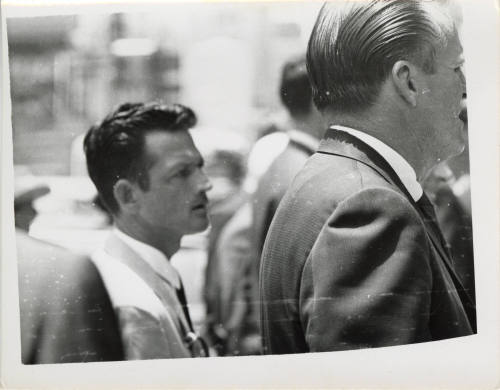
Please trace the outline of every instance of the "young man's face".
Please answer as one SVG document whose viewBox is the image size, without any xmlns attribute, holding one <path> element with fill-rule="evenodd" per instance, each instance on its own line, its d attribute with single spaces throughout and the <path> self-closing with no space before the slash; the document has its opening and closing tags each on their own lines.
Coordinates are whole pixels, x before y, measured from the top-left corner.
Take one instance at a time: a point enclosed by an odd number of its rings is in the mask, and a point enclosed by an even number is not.
<svg viewBox="0 0 500 390">
<path fill-rule="evenodd" d="M 208 204 L 206 193 L 211 187 L 209 180 L 203 171 L 203 159 L 199 152 L 196 148 L 190 135 L 187 131 L 169 132 L 154 131 L 147 133 L 145 141 L 145 152 L 149 160 L 153 162 L 148 171 L 149 181 L 149 188 L 145 190 L 140 189 L 138 197 L 138 221 L 146 231 L 151 231 L 156 235 L 164 233 L 180 236 L 205 230 L 208 226 L 207 208 Z"/>
</svg>

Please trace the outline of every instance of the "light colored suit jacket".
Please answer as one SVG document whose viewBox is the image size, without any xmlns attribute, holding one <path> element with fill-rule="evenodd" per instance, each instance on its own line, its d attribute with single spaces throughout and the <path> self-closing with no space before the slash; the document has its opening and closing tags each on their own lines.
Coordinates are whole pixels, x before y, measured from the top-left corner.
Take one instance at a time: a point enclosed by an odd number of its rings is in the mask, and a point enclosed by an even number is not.
<svg viewBox="0 0 500 390">
<path fill-rule="evenodd" d="M 94 255 L 93 259 L 99 269 L 109 293 L 116 313 L 119 320 L 126 360 L 173 358 L 181 358 L 192 357 L 192 353 L 188 347 L 185 339 L 190 329 L 177 295 L 175 287 L 162 278 L 131 248 L 115 235 L 111 234 L 106 243 L 103 250 Z"/>
<path fill-rule="evenodd" d="M 447 252 L 432 209 L 417 206 L 393 170 L 379 154 L 355 137 L 341 131 L 328 130 L 317 153 L 311 157 L 293 182 L 278 208 L 268 234 L 262 255 L 260 288 L 262 301 L 261 324 L 266 353 L 291 353 L 340 350 L 397 345 L 469 335 L 475 332 L 475 308 L 457 278 Z"/>
</svg>

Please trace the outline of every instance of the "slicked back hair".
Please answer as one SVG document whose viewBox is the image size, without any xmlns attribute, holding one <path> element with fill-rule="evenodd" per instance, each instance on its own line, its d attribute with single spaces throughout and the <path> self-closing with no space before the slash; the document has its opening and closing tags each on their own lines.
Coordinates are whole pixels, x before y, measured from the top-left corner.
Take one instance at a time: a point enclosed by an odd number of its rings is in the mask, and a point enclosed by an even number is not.
<svg viewBox="0 0 500 390">
<path fill-rule="evenodd" d="M 312 92 L 308 76 L 305 55 L 288 61 L 284 66 L 283 65 L 280 89 L 280 93 L 281 101 L 293 117 L 294 117 L 306 114 L 310 112 L 312 105 Z"/>
<path fill-rule="evenodd" d="M 146 135 L 150 132 L 157 131 L 172 132 L 185 131 L 196 124 L 196 116 L 190 108 L 178 104 L 168 105 L 152 102 L 154 103 L 126 103 L 121 105 L 105 118 L 102 122 L 91 127 L 84 138 L 84 149 L 86 156 L 88 172 L 98 191 L 100 198 L 111 214 L 117 215 L 119 211 L 119 206 L 114 196 L 113 187 L 118 180 L 124 178 L 137 183 L 144 190 L 149 189 L 149 181 L 148 170 L 154 162 L 145 152 L 144 148 Z"/>
<path fill-rule="evenodd" d="M 354 0 L 345 2 L 333 1 L 324 4 L 318 16 L 309 41 L 307 55 L 307 64 L 313 92 L 313 99 L 318 109 L 322 111 L 328 108 L 345 112 L 355 112 L 367 108 L 376 101 L 382 84 L 390 74 L 394 63 L 400 60 L 407 60 L 422 68 L 427 73 L 434 72 L 436 53 L 447 44 L 447 40 L 455 30 L 455 22 L 448 10 L 448 0 Z"/>
</svg>

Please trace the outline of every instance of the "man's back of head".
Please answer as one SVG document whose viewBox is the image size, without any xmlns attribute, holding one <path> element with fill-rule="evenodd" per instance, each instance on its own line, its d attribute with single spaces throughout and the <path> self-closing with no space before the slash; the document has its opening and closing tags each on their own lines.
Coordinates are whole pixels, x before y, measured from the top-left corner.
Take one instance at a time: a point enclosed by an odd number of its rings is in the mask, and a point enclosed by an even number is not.
<svg viewBox="0 0 500 390">
<path fill-rule="evenodd" d="M 312 98 L 312 91 L 307 70 L 305 55 L 288 60 L 284 65 L 282 69 L 280 89 L 280 95 L 281 101 L 287 110 L 291 118 L 291 127 L 309 134 L 319 139 L 324 131 L 324 124 L 319 113 L 314 106 Z"/>
<path fill-rule="evenodd" d="M 282 102 L 292 117 L 302 116 L 309 113 L 312 107 L 312 92 L 307 72 L 305 57 L 301 56 L 290 60 L 285 63 L 282 70 L 280 89 L 280 97 Z"/>
<path fill-rule="evenodd" d="M 454 20 L 446 11 L 445 5 L 448 1 L 433 0 L 426 1 L 375 0 L 369 1 L 326 2 L 320 12 L 308 43 L 307 64 L 312 86 L 314 101 L 319 110 L 331 109 L 354 112 L 365 109 L 376 101 L 383 81 L 389 76 L 396 61 L 403 59 L 417 63 L 424 71 L 433 72 L 436 52 L 446 45 L 448 37 L 456 30 Z"/>
<path fill-rule="evenodd" d="M 443 0 L 402 1 L 398 0 L 372 0 L 366 1 L 326 2 L 320 12 L 308 43 L 307 63 L 315 105 L 326 117 L 330 124 L 354 128 L 375 137 L 395 150 L 405 158 L 415 170 L 420 181 L 436 163 L 463 151 L 463 122 L 459 117 L 465 92 L 465 79 L 462 69 L 463 60 L 462 49 L 458 35 L 459 20 L 453 1 Z"/>
</svg>

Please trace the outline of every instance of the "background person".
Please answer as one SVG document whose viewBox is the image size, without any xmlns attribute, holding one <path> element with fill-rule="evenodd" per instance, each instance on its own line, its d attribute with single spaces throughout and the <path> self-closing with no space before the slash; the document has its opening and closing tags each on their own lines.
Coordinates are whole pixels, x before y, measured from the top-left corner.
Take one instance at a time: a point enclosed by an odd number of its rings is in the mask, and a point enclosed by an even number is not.
<svg viewBox="0 0 500 390">
<path fill-rule="evenodd" d="M 16 241 L 17 249 L 22 363 L 26 364 L 87 362 L 124 360 L 123 349 L 117 321 L 108 295 L 98 271 L 93 263 L 88 258 L 76 255 L 66 250 L 30 237 L 24 231 L 16 230 Z"/>
<path fill-rule="evenodd" d="M 288 119 L 277 132 L 261 138 L 255 146 L 250 159 L 259 158 L 262 170 L 252 183 L 253 177 L 248 178 L 247 183 L 256 187 L 249 191 L 249 199 L 238 210 L 222 229 L 212 255 L 213 261 L 219 267 L 214 267 L 216 276 L 212 278 L 213 301 L 218 303 L 215 323 L 226 338 L 225 353 L 241 355 L 258 354 L 261 350 L 259 330 L 258 307 L 258 274 L 261 252 L 267 230 L 281 199 L 296 173 L 301 169 L 307 159 L 316 149 L 325 127 L 320 114 L 313 105 L 311 89 L 307 73 L 305 56 L 298 56 L 287 61 L 282 68 L 280 88 L 279 92 L 281 101 L 287 112 Z M 269 145 L 270 151 L 258 150 Z M 268 159 L 267 165 L 263 162 L 264 158 Z"/>
<path fill-rule="evenodd" d="M 15 170 L 15 181 L 14 196 L 20 316 L 21 356 L 23 364 L 63 363 L 123 360 L 123 351 L 118 326 L 110 300 L 98 271 L 90 259 L 76 255 L 64 249 L 27 236 L 29 226 L 37 214 L 33 204 L 34 200 L 50 192 L 49 187 L 21 168 Z"/>
<path fill-rule="evenodd" d="M 34 201 L 50 192 L 50 188 L 46 184 L 35 178 L 28 170 L 21 167 L 16 167 L 15 170 L 14 206 L 15 220 L 15 225 L 17 228 L 28 232 L 31 224 L 37 215 L 37 212 L 34 206 Z"/>
<path fill-rule="evenodd" d="M 221 224 L 216 236 L 210 240 L 204 290 L 207 309 L 207 336 L 219 355 L 244 355 L 259 354 L 261 349 L 260 336 L 256 327 L 256 322 L 251 320 L 249 307 L 252 296 L 251 272 L 256 261 L 252 244 L 252 210 L 250 197 L 257 187 L 258 180 L 277 156 L 285 149 L 289 141 L 287 135 L 273 124 L 264 128 L 262 135 L 253 146 L 247 160 L 247 174 L 238 195 L 240 203 L 228 220 Z M 231 201 L 221 207 L 225 209 L 235 204 Z"/>
</svg>

